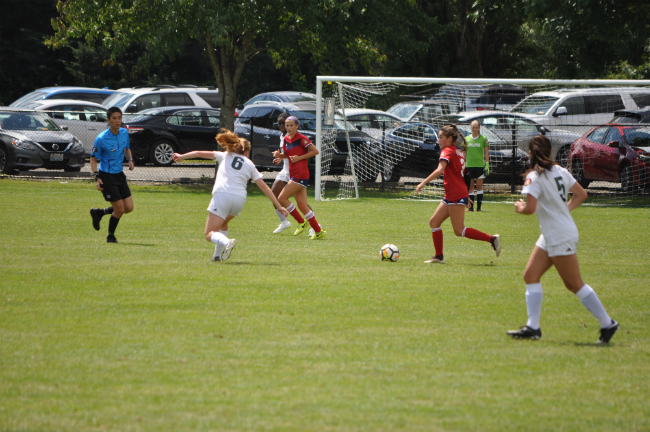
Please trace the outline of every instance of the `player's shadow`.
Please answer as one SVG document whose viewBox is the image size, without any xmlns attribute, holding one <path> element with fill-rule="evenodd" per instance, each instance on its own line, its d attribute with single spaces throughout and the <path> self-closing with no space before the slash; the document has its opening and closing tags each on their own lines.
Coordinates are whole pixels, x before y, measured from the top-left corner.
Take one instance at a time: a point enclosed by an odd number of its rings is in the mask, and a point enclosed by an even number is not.
<svg viewBox="0 0 650 432">
<path fill-rule="evenodd" d="M 121 245 L 130 246 L 134 246 L 151 247 L 156 246 L 156 244 L 150 243 L 143 243 L 125 242 L 120 242 Z"/>
<path fill-rule="evenodd" d="M 238 262 L 229 262 L 221 264 L 223 265 L 248 265 L 257 266 L 255 265 L 264 266 L 278 266 L 281 264 L 268 262 L 269 263 L 259 262 L 258 262 L 236 261 Z"/>
<path fill-rule="evenodd" d="M 584 342 L 559 342 L 558 345 L 572 345 L 578 347 L 589 347 L 599 349 L 607 349 L 613 346 L 612 344 L 608 343 L 585 342 Z"/>
<path fill-rule="evenodd" d="M 468 266 L 481 267 L 493 267 L 497 265 L 494 263 L 470 263 L 468 264 L 464 264 Z"/>
</svg>

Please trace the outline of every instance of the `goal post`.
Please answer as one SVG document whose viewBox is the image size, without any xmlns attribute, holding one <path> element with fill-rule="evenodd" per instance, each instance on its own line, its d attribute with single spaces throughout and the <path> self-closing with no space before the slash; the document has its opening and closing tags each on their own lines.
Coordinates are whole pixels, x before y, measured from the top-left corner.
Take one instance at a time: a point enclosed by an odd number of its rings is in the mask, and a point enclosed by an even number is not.
<svg viewBox="0 0 650 432">
<path fill-rule="evenodd" d="M 488 201 L 512 201 L 521 189 L 522 176 L 528 164 L 527 143 L 533 133 L 546 135 L 553 147 L 553 158 L 580 178 L 581 184 L 592 184 L 592 189 L 607 202 L 630 202 L 629 197 L 649 197 L 650 191 L 650 152 L 650 116 L 647 124 L 626 125 L 617 129 L 620 135 L 618 154 L 629 153 L 627 161 L 619 160 L 616 172 L 606 173 L 597 167 L 608 163 L 573 150 L 573 143 L 598 126 L 608 127 L 612 137 L 618 137 L 610 124 L 615 111 L 650 107 L 650 80 L 563 80 L 541 79 L 438 78 L 318 76 L 316 82 L 317 100 L 335 101 L 327 104 L 333 112 L 324 113 L 323 103 L 316 104 L 316 146 L 319 151 L 315 163 L 315 200 L 358 198 L 364 196 L 393 196 L 410 199 L 441 199 L 444 192 L 440 181 L 433 181 L 423 194 L 414 195 L 415 185 L 436 168 L 437 131 L 445 124 L 458 123 L 462 135 L 470 135 L 470 118 L 475 116 L 489 142 L 489 171 L 485 171 L 484 190 Z M 334 120 L 327 126 L 323 124 L 324 115 Z M 560 107 L 550 105 L 557 100 L 562 100 Z"/>
</svg>

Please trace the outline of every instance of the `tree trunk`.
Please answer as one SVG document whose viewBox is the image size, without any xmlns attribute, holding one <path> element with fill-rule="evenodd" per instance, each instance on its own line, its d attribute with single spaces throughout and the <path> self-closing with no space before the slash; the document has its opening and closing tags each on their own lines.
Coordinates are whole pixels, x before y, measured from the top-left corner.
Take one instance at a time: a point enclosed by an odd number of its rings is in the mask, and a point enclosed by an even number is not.
<svg viewBox="0 0 650 432">
<path fill-rule="evenodd" d="M 252 34 L 246 34 L 241 37 L 242 42 L 236 53 L 232 42 L 229 46 L 220 46 L 216 49 L 209 34 L 205 36 L 205 45 L 207 54 L 214 74 L 221 99 L 221 118 L 220 116 L 221 127 L 234 131 L 235 110 L 237 106 L 237 88 L 244 68 L 246 64 L 251 58 L 250 51 L 253 40 Z"/>
</svg>

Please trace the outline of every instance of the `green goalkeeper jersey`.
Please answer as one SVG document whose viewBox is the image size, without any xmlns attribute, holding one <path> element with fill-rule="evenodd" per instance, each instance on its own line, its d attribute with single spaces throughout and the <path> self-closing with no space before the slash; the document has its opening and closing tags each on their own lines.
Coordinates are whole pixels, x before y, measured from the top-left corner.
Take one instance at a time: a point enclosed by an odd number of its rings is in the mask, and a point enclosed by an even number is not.
<svg viewBox="0 0 650 432">
<path fill-rule="evenodd" d="M 484 148 L 489 146 L 489 144 L 486 137 L 480 134 L 477 138 L 473 138 L 472 135 L 468 135 L 465 139 L 467 143 L 466 167 L 484 167 L 485 163 L 484 158 Z"/>
</svg>

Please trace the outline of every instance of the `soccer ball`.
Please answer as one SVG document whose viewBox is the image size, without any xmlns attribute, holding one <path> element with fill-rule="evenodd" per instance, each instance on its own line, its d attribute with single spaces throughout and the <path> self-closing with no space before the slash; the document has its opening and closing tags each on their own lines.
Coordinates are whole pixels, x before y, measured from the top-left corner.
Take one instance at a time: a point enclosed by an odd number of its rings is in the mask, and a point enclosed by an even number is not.
<svg viewBox="0 0 650 432">
<path fill-rule="evenodd" d="M 313 236 L 315 233 L 315 231 L 312 227 L 309 232 L 309 236 Z M 322 230 L 322 225 L 319 224 L 319 226 Z"/>
<path fill-rule="evenodd" d="M 380 250 L 380 255 L 382 260 L 397 261 L 400 255 L 398 248 L 395 245 L 391 244 L 387 244 L 383 246 L 382 246 Z"/>
</svg>

